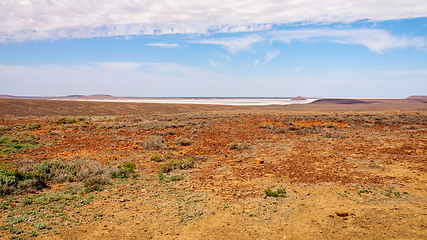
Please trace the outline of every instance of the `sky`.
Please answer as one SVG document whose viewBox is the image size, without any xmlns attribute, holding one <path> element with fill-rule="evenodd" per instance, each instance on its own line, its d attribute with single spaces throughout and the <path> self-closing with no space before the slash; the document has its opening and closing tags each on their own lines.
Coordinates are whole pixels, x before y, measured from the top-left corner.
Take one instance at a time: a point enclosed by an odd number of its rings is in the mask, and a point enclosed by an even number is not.
<svg viewBox="0 0 427 240">
<path fill-rule="evenodd" d="M 230 0 L 225 2 L 206 0 L 0 0 L 0 94 L 23 96 L 53 96 L 107 94 L 118 96 L 149 97 L 294 97 L 300 95 L 306 97 L 381 97 L 400 98 L 412 95 L 427 95 L 427 0 Z"/>
</svg>

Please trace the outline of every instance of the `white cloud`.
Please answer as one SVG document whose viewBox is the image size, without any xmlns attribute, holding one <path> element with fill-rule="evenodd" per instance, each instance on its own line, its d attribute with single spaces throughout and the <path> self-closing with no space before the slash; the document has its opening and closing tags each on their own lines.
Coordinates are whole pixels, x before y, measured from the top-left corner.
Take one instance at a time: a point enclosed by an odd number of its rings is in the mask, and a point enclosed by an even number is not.
<svg viewBox="0 0 427 240">
<path fill-rule="evenodd" d="M 415 70 L 404 70 L 386 71 L 376 71 L 372 73 L 374 73 L 382 75 L 395 76 L 397 75 L 402 76 L 407 76 L 416 75 L 423 76 L 427 76 L 427 69 L 417 69 Z"/>
<path fill-rule="evenodd" d="M 368 71 L 334 71 L 330 72 L 331 75 L 344 76 L 353 76 L 363 74 L 368 74 L 373 75 L 371 74 L 386 76 L 396 76 L 400 77 L 404 76 L 408 77 L 413 76 L 423 77 L 427 76 L 427 69 L 416 69 L 414 70 L 388 70 Z"/>
<path fill-rule="evenodd" d="M 297 67 L 291 71 L 295 72 L 301 72 L 302 66 L 299 66 Z"/>
<path fill-rule="evenodd" d="M 353 71 L 333 71 L 329 74 L 333 75 L 342 76 L 352 76 L 357 74 L 357 72 Z"/>
<path fill-rule="evenodd" d="M 191 41 L 191 43 L 206 44 L 219 45 L 223 47 L 228 51 L 231 53 L 236 53 L 244 50 L 246 51 L 250 51 L 253 44 L 264 40 L 264 38 L 254 34 L 255 35 L 251 35 L 243 37 L 230 37 L 226 38 L 208 39 L 195 41 Z"/>
<path fill-rule="evenodd" d="M 219 67 L 218 66 L 216 62 L 211 60 L 207 60 L 210 66 L 211 64 L 211 67 L 215 68 Z"/>
<path fill-rule="evenodd" d="M 269 29 L 274 25 L 294 23 L 349 23 L 360 20 L 367 19 L 374 21 L 380 21 L 410 18 L 427 17 L 427 2 L 418 0 L 391 0 L 387 1 L 357 0 L 326 0 L 322 1 L 314 0 L 289 1 L 277 0 L 266 1 L 254 0 L 236 0 L 221 4 L 213 0 L 198 1 L 178 0 L 143 0 L 139 1 L 129 0 L 44 0 L 30 1 L 2 0 L 0 4 L 0 42 L 15 42 L 33 40 L 70 38 L 88 38 L 127 35 L 190 33 L 203 34 L 215 32 L 236 32 L 259 31 Z"/>
<path fill-rule="evenodd" d="M 105 69 L 116 71 L 131 71 L 136 69 L 140 67 L 143 64 L 136 62 L 100 62 L 98 63 L 93 63 L 96 65 L 100 66 Z"/>
<path fill-rule="evenodd" d="M 174 44 L 160 43 L 150 43 L 145 45 L 149 46 L 162 47 L 170 48 L 174 48 L 179 47 L 179 44 L 173 43 Z"/>
<path fill-rule="evenodd" d="M 269 50 L 267 53 L 267 62 L 268 62 L 279 55 L 281 52 L 280 50 L 274 50 L 270 52 Z"/>
<path fill-rule="evenodd" d="M 314 29 L 310 30 L 302 30 L 278 31 L 270 33 L 273 41 L 285 42 L 289 44 L 293 41 L 329 41 L 342 44 L 355 44 L 364 46 L 375 52 L 380 53 L 389 49 L 409 47 L 426 48 L 427 46 L 427 39 L 419 37 L 393 36 L 387 31 L 383 30 L 373 29 Z"/>
<path fill-rule="evenodd" d="M 254 69 L 258 66 L 259 62 L 259 60 L 255 60 L 253 68 Z"/>
<path fill-rule="evenodd" d="M 228 63 L 232 61 L 231 60 L 230 57 L 219 53 L 215 51 L 212 52 L 215 54 L 215 55 L 220 57 L 226 60 Z"/>
</svg>

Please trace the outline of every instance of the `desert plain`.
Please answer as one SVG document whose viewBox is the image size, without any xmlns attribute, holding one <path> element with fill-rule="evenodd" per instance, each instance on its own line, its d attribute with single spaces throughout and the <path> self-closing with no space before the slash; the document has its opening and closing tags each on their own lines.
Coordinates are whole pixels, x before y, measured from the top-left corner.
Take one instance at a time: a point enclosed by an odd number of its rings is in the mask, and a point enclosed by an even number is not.
<svg viewBox="0 0 427 240">
<path fill-rule="evenodd" d="M 303 105 L 269 106 L 233 106 L 69 101 L 24 99 L 0 99 L 0 238 L 5 239 L 427 239 L 427 103 L 422 99 L 348 101 L 326 100 Z"/>
</svg>

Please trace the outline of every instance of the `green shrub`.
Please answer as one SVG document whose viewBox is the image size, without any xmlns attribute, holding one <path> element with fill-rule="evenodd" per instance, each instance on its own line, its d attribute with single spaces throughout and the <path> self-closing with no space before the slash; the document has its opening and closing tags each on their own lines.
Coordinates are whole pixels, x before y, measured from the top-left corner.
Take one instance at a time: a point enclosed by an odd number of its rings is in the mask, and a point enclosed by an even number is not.
<svg viewBox="0 0 427 240">
<path fill-rule="evenodd" d="M 158 162 L 162 161 L 162 156 L 159 154 L 154 154 L 149 157 L 151 161 Z"/>
<path fill-rule="evenodd" d="M 31 130 L 38 129 L 42 126 L 41 125 L 37 123 L 28 123 L 26 124 L 25 124 L 24 128 L 27 130 Z"/>
<path fill-rule="evenodd" d="M 194 159 L 191 157 L 189 157 L 178 161 L 174 160 L 164 164 L 161 164 L 158 170 L 160 174 L 161 173 L 167 173 L 175 169 L 188 169 L 193 167 L 195 162 L 194 163 Z"/>
<path fill-rule="evenodd" d="M 40 164 L 35 164 L 33 167 L 33 171 L 42 175 L 45 176 L 46 179 L 51 179 L 53 172 L 52 168 L 52 164 L 53 163 L 44 161 L 45 162 L 38 163 Z"/>
<path fill-rule="evenodd" d="M 88 160 L 65 163 L 57 160 L 49 162 L 42 162 L 33 166 L 32 171 L 26 172 L 16 169 L 8 169 L 0 171 L 0 195 L 6 195 L 18 192 L 35 192 L 35 191 L 46 187 L 46 181 L 60 182 L 71 181 L 78 181 L 85 178 L 89 178 L 106 174 L 109 171 L 98 163 Z M 118 170 L 118 175 L 122 177 L 127 177 L 127 173 L 133 173 L 135 167 L 134 163 L 129 162 L 124 164 Z M 113 176 L 113 171 L 110 176 Z"/>
<path fill-rule="evenodd" d="M 63 199 L 71 200 L 75 199 L 75 196 L 55 191 L 44 195 L 38 196 L 38 197 L 35 201 L 36 203 L 41 204 L 47 204 L 51 202 L 57 201 Z"/>
<path fill-rule="evenodd" d="M 55 182 L 77 181 L 94 176 L 101 175 L 107 172 L 107 169 L 103 167 L 98 163 L 90 160 L 82 160 L 66 163 L 61 161 L 55 160 L 51 162 L 43 162 L 39 164 L 35 164 L 33 168 L 35 172 L 40 173 L 45 176 L 47 180 L 51 180 Z"/>
<path fill-rule="evenodd" d="M 21 203 L 21 204 L 25 206 L 25 205 L 29 205 L 34 201 L 32 199 L 27 196 Z"/>
<path fill-rule="evenodd" d="M 130 173 L 133 173 L 136 166 L 136 164 L 132 162 L 127 162 L 122 165 L 119 165 L 119 168 L 123 167 L 124 168 Z"/>
<path fill-rule="evenodd" d="M 53 122 L 56 122 L 58 124 L 71 124 L 79 122 L 86 121 L 86 119 L 81 117 L 68 119 L 64 117 L 65 118 L 61 118 Z"/>
<path fill-rule="evenodd" d="M 7 169 L 9 170 L 4 170 L 0 172 L 0 195 L 4 195 L 3 196 L 18 192 L 18 190 L 26 192 L 27 191 L 34 191 L 45 187 L 44 177 L 42 174 L 33 172 L 24 172 L 20 170 L 16 169 Z"/>
<path fill-rule="evenodd" d="M 138 176 L 134 173 L 135 166 L 136 167 L 135 163 L 131 162 L 127 162 L 122 165 L 119 165 L 116 171 L 111 171 L 110 173 L 110 177 L 113 178 L 126 178 L 130 176 L 134 177 Z"/>
<path fill-rule="evenodd" d="M 96 176 L 86 179 L 86 180 L 84 184 L 85 190 L 86 193 L 94 191 L 102 191 L 103 187 L 103 185 L 107 184 L 108 182 L 101 177 L 100 176 Z"/>
<path fill-rule="evenodd" d="M 8 125 L 0 125 L 0 131 L 7 131 L 11 130 L 11 127 Z"/>
<path fill-rule="evenodd" d="M 16 191 L 16 186 L 19 180 L 19 179 L 14 176 L 9 176 L 1 174 L 0 175 L 0 195 L 4 196 L 12 193 Z"/>
<path fill-rule="evenodd" d="M 27 218 L 27 214 L 23 214 L 25 215 L 20 215 L 12 217 L 6 220 L 6 223 L 9 224 L 14 224 L 22 222 L 26 220 Z"/>
<path fill-rule="evenodd" d="M 111 171 L 110 173 L 110 177 L 113 178 L 127 178 L 130 172 L 125 168 L 123 167 L 119 168 L 118 167 L 117 171 Z"/>
<path fill-rule="evenodd" d="M 37 230 L 45 229 L 46 228 L 46 224 L 42 222 L 37 221 L 34 225 L 34 228 Z"/>
<path fill-rule="evenodd" d="M 266 196 L 277 197 L 286 197 L 286 190 L 282 188 L 281 190 L 280 188 L 275 191 L 274 191 L 269 188 L 266 189 L 264 189 L 264 194 L 265 192 Z"/>
</svg>

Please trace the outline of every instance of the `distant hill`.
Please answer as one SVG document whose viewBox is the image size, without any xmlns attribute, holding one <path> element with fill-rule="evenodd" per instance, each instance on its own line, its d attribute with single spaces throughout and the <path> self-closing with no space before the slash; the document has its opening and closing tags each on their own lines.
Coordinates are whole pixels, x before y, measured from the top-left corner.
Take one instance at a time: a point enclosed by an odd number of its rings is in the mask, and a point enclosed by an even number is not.
<svg viewBox="0 0 427 240">
<path fill-rule="evenodd" d="M 85 97 L 85 95 L 67 95 L 69 96 L 65 96 L 65 98 L 78 98 Z"/>
<path fill-rule="evenodd" d="M 291 100 L 306 100 L 308 99 L 301 97 L 303 96 L 297 96 L 299 97 L 291 98 Z"/>
<path fill-rule="evenodd" d="M 350 99 L 319 99 L 309 104 L 369 104 L 372 102 L 362 101 L 364 100 Z"/>
<path fill-rule="evenodd" d="M 417 95 L 415 96 L 410 96 L 405 99 L 409 100 L 413 100 L 418 101 L 425 103 L 427 103 L 427 96 Z"/>
</svg>

